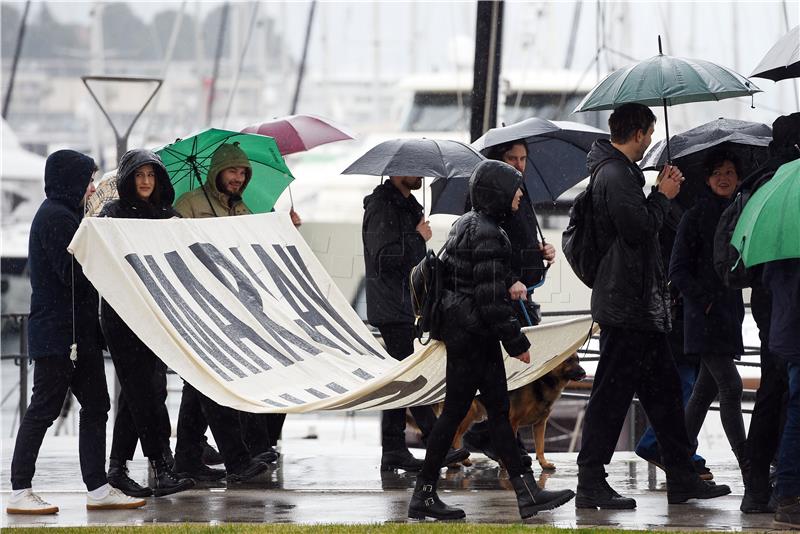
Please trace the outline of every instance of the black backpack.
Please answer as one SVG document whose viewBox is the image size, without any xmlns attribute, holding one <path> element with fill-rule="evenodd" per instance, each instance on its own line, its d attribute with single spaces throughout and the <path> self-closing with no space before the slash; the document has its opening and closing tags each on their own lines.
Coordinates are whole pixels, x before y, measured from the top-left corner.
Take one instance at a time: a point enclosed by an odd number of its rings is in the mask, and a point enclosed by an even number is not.
<svg viewBox="0 0 800 534">
<path fill-rule="evenodd" d="M 409 286 L 413 311 L 415 318 L 414 326 L 415 330 L 415 335 L 421 344 L 425 345 L 432 339 L 440 339 L 440 327 L 441 323 L 440 310 L 441 293 L 443 282 L 444 263 L 433 250 L 429 249 L 424 257 L 411 271 L 409 278 Z M 424 333 L 429 333 L 428 339 L 423 342 Z M 438 251 L 440 255 L 444 247 Z"/>
<path fill-rule="evenodd" d="M 574 201 L 569 213 L 570 217 L 567 228 L 562 234 L 562 249 L 565 257 L 573 270 L 580 280 L 592 289 L 600 262 L 605 253 L 598 244 L 597 233 L 593 210 L 592 193 L 594 180 L 598 170 L 609 160 L 606 160 L 598 165 L 593 172 L 586 190 L 580 193 Z"/>
<path fill-rule="evenodd" d="M 730 243 L 737 224 L 746 204 L 754 192 L 771 179 L 773 173 L 767 173 L 751 181 L 747 179 L 742 184 L 733 201 L 723 212 L 716 227 L 713 244 L 714 269 L 726 287 L 741 289 L 753 286 L 760 271 L 757 267 L 747 268 L 742 260 L 739 251 Z"/>
</svg>

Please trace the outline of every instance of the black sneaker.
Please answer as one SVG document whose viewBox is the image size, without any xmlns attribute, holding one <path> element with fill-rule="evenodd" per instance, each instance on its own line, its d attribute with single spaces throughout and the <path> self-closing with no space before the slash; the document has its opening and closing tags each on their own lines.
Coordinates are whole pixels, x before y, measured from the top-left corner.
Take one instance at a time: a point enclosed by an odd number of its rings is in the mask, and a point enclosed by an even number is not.
<svg viewBox="0 0 800 534">
<path fill-rule="evenodd" d="M 276 462 L 279 457 L 279 455 L 275 450 L 271 448 L 252 457 L 253 458 L 266 464 L 270 464 Z"/>
<path fill-rule="evenodd" d="M 796 529 L 800 529 L 800 496 L 793 496 L 791 497 L 781 498 L 778 500 L 777 507 L 774 518 L 776 524 Z"/>
<path fill-rule="evenodd" d="M 606 481 L 607 475 L 602 467 L 590 467 L 588 468 L 579 468 L 577 492 L 575 499 L 576 508 L 583 509 L 635 509 L 637 504 L 635 499 L 621 496 Z"/>
<path fill-rule="evenodd" d="M 467 449 L 463 448 L 456 449 L 450 448 L 447 454 L 443 463 L 443 467 L 445 467 L 453 464 L 457 464 L 467 459 L 471 455 Z"/>
</svg>

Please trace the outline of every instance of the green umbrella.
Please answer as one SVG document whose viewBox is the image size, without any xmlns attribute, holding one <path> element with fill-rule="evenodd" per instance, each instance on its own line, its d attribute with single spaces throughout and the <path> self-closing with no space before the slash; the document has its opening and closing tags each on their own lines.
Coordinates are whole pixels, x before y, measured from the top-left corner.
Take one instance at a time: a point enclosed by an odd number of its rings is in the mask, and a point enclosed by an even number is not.
<svg viewBox="0 0 800 534">
<path fill-rule="evenodd" d="M 271 211 L 278 198 L 294 178 L 285 163 L 273 138 L 261 135 L 243 133 L 211 128 L 184 139 L 178 139 L 173 143 L 156 150 L 166 167 L 175 190 L 176 199 L 186 192 L 201 186 L 205 182 L 212 155 L 220 145 L 238 143 L 240 148 L 248 155 L 252 168 L 252 177 L 243 195 L 243 200 L 253 213 L 262 213 Z"/>
<path fill-rule="evenodd" d="M 756 191 L 747 202 L 738 221 L 730 242 L 740 253 L 746 267 L 780 259 L 800 258 L 800 160 L 795 160 L 781 166 L 770 180 Z"/>
<path fill-rule="evenodd" d="M 667 145 L 667 162 L 671 160 L 667 106 L 694 102 L 711 101 L 743 96 L 750 96 L 761 90 L 746 78 L 731 70 L 707 61 L 669 56 L 662 53 L 660 36 L 658 37 L 659 54 L 641 62 L 622 68 L 610 74 L 588 93 L 574 111 L 576 112 L 614 109 L 625 103 L 637 103 L 652 107 L 663 105 L 665 121 Z"/>
</svg>

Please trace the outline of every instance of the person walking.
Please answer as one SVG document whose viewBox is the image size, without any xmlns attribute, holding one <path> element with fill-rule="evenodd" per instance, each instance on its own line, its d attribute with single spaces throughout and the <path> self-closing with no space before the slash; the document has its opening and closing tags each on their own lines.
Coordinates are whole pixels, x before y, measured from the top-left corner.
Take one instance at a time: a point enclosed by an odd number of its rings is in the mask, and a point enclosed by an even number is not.
<svg viewBox="0 0 800 534">
<path fill-rule="evenodd" d="M 409 518 L 459 519 L 465 517 L 464 510 L 446 505 L 440 500 L 436 490 L 440 467 L 457 429 L 467 412 L 478 390 L 487 412 L 493 446 L 504 464 L 516 494 L 520 515 L 525 518 L 567 503 L 575 495 L 571 490 L 549 491 L 539 487 L 531 471 L 523 466 L 509 419 L 509 400 L 501 344 L 508 354 L 526 363 L 530 363 L 529 340 L 521 331 L 510 302 L 511 275 L 509 260 L 512 252 L 509 240 L 498 223 L 518 209 L 522 197 L 520 172 L 500 161 L 486 160 L 477 165 L 470 179 L 469 188 L 473 209 L 458 219 L 451 229 L 442 256 L 444 275 L 441 309 L 443 320 L 441 331 L 447 353 L 446 376 L 446 392 L 443 410 L 430 435 L 424 463 L 416 482 L 408 511 Z"/>
<path fill-rule="evenodd" d="M 148 458 L 154 474 L 152 487 L 143 488 L 127 475 L 127 457 L 115 457 L 122 445 L 113 443 L 109 464 L 109 483 L 130 496 L 168 495 L 192 488 L 195 482 L 189 478 L 179 478 L 173 473 L 169 447 L 162 440 L 163 414 L 166 410 L 165 399 L 160 396 L 156 381 L 163 376 L 159 359 L 131 330 L 106 300 L 101 299 L 101 324 L 121 387 L 121 397 L 140 441 L 144 455 Z M 119 163 L 117 186 L 119 198 L 107 204 L 98 216 L 103 217 L 135 219 L 166 219 L 179 216 L 172 207 L 174 191 L 165 167 L 158 156 L 149 150 L 135 149 L 125 153 Z M 114 425 L 126 422 L 118 417 Z"/>
<path fill-rule="evenodd" d="M 684 350 L 684 305 L 682 296 L 674 284 L 668 281 L 670 302 L 670 317 L 672 325 L 671 331 L 667 334 L 671 352 L 677 368 L 681 382 L 682 402 L 685 409 L 687 403 L 692 394 L 699 370 L 699 356 L 695 354 L 687 354 Z M 686 211 L 674 198 L 670 203 L 670 209 L 665 217 L 658 235 L 663 265 L 669 267 L 673 248 L 679 224 Z M 664 469 L 655 432 L 649 424 L 635 446 L 635 452 L 638 456 L 659 468 Z M 707 466 L 705 458 L 695 452 L 692 459 L 695 470 L 703 480 L 713 480 L 713 474 Z M 658 186 L 654 185 L 651 191 L 658 191 Z"/>
<path fill-rule="evenodd" d="M 532 300 L 533 292 L 528 293 L 527 289 L 540 283 L 548 266 L 555 261 L 556 251 L 553 245 L 544 242 L 535 211 L 523 179 L 521 186 L 523 193 L 518 210 L 500 222 L 500 226 L 506 233 L 511 245 L 511 256 L 509 262 L 514 283 L 512 292 L 516 298 L 513 307 L 516 316 L 522 326 L 537 326 L 541 321 L 541 313 L 539 305 Z M 524 176 L 528 158 L 528 148 L 525 140 L 521 139 L 490 147 L 482 152 L 488 159 L 502 161 L 510 165 Z M 494 460 L 499 461 L 498 453 L 492 449 L 490 436 L 488 430 L 488 422 L 475 423 L 464 435 L 464 443 L 470 448 L 482 452 Z M 526 467 L 532 465 L 532 460 L 518 432 L 516 439 L 522 456 L 523 463 Z M 472 207 L 468 197 L 465 211 L 469 211 Z"/>
<path fill-rule="evenodd" d="M 745 450 L 750 467 L 749 475 L 745 480 L 745 490 L 739 509 L 745 513 L 774 513 L 775 509 L 770 472 L 772 463 L 778 450 L 784 421 L 782 415 L 785 410 L 785 400 L 788 390 L 787 361 L 771 351 L 769 342 L 772 318 L 772 299 L 769 289 L 758 274 L 751 290 L 751 312 L 759 330 L 760 348 L 760 381 L 751 418 Z M 770 179 L 781 165 L 800 158 L 800 112 L 778 117 L 772 124 L 773 138 L 769 146 L 770 158 L 743 181 L 740 190 L 751 190 L 754 186 Z M 761 266 L 754 266 L 757 272 L 761 270 Z"/>
<path fill-rule="evenodd" d="M 772 293 L 772 309 L 769 344 L 770 350 L 786 362 L 788 378 L 788 400 L 786 406 L 786 421 L 780 443 L 775 482 L 776 509 L 774 518 L 776 523 L 794 528 L 800 528 L 800 441 L 800 259 L 788 259 L 765 263 L 763 270 L 763 281 Z M 794 217 L 800 217 L 800 210 L 795 206 Z"/>
<path fill-rule="evenodd" d="M 66 250 L 80 224 L 84 204 L 94 191 L 93 174 L 97 169 L 93 158 L 72 150 L 60 150 L 47 157 L 44 177 L 46 198 L 39 208 L 31 224 L 28 259 L 32 291 L 28 336 L 29 357 L 34 361 L 33 394 L 17 433 L 11 466 L 11 491 L 6 510 L 10 514 L 55 514 L 59 509 L 33 492 L 32 485 L 38 454 L 47 430 L 60 414 L 66 395 L 71 391 L 80 402 L 79 457 L 83 481 L 88 491 L 86 509 L 97 510 L 137 508 L 145 505 L 146 501 L 128 496 L 107 484 L 105 468 L 106 422 L 110 404 L 105 375 L 98 311 L 98 294 L 83 274 L 81 267 Z"/>
<path fill-rule="evenodd" d="M 610 462 L 633 396 L 637 395 L 657 436 L 667 474 L 668 499 L 669 503 L 680 503 L 692 498 L 712 498 L 730 493 L 730 487 L 700 480 L 692 465 L 681 400 L 681 386 L 666 334 L 670 329 L 669 301 L 666 280 L 657 236 L 670 207 L 669 200 L 677 196 L 683 176 L 676 167 L 666 166 L 660 176 L 658 189 L 647 197 L 643 194 L 644 175 L 636 164 L 644 155 L 654 131 L 655 117 L 650 109 L 638 104 L 624 104 L 616 109 L 609 118 L 610 140 L 596 140 L 586 159 L 592 176 L 591 202 L 599 250 L 603 251 L 591 297 L 592 316 L 600 326 L 600 357 L 586 413 L 578 462 L 577 508 L 634 509 L 637 501 L 619 495 L 606 481 L 605 465 Z"/>
<path fill-rule="evenodd" d="M 409 276 L 413 267 L 426 255 L 426 243 L 432 236 L 429 222 L 425 220 L 422 207 L 411 192 L 422 187 L 422 177 L 391 176 L 364 199 L 364 215 L 362 225 L 366 279 L 367 318 L 370 324 L 378 328 L 390 356 L 400 362 L 412 354 L 415 335 L 413 314 L 409 289 Z M 381 470 L 402 469 L 408 471 L 420 471 L 423 462 L 411 454 L 405 443 L 406 409 L 401 409 L 383 411 L 381 425 L 382 447 Z M 422 440 L 426 442 L 437 418 L 430 405 L 409 408 L 422 433 Z M 448 465 L 465 459 L 470 455 L 464 448 L 450 451 L 443 460 Z"/>
<path fill-rule="evenodd" d="M 224 460 L 229 481 L 241 481 L 249 479 L 266 470 L 269 464 L 279 457 L 270 445 L 265 414 L 252 414 L 238 411 L 220 405 L 199 392 L 185 380 L 179 412 L 176 449 L 175 454 L 175 472 L 182 476 L 203 480 L 218 480 L 227 474 L 223 470 L 209 468 L 202 463 L 206 428 L 210 427 Z M 236 143 L 220 145 L 212 155 L 205 183 L 200 187 L 184 193 L 175 203 L 175 209 L 183 218 L 202 218 L 245 215 L 252 213 L 241 198 L 252 176 L 251 164 L 246 154 Z"/>
<path fill-rule="evenodd" d="M 726 288 L 714 269 L 714 236 L 719 219 L 739 185 L 739 162 L 735 155 L 722 151 L 710 152 L 705 163 L 708 189 L 685 215 L 679 226 L 670 263 L 669 275 L 673 285 L 682 293 L 684 304 L 684 353 L 699 355 L 700 370 L 685 411 L 687 432 L 694 452 L 697 447 L 698 435 L 711 404 L 719 393 L 721 421 L 729 443 L 745 477 L 748 469 L 744 451 L 746 437 L 741 407 L 742 381 L 735 363 L 743 352 L 742 327 L 744 316 L 744 306 L 741 289 Z"/>
</svg>

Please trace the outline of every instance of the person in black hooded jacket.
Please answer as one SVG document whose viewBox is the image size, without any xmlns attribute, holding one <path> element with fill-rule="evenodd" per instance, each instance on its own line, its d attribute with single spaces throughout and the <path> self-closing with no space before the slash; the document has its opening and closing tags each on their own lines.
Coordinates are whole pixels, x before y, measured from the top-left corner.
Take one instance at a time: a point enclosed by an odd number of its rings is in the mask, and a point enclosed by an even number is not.
<svg viewBox="0 0 800 534">
<path fill-rule="evenodd" d="M 140 441 L 144 455 L 148 458 L 154 472 L 153 488 L 143 488 L 127 476 L 125 463 L 128 458 L 115 458 L 113 453 L 121 447 L 113 447 L 110 460 L 109 483 L 131 496 L 168 495 L 194 487 L 194 481 L 189 478 L 178 478 L 172 471 L 168 458 L 169 449 L 165 450 L 160 427 L 164 399 L 157 395 L 154 385 L 154 377 L 159 371 L 159 359 L 131 330 L 107 302 L 101 300 L 101 324 L 121 387 L 121 396 L 132 420 Z M 165 219 L 179 216 L 172 206 L 175 194 L 166 169 L 158 156 L 149 150 L 135 149 L 125 153 L 120 160 L 117 185 L 119 199 L 106 204 L 99 216 L 104 217 L 138 219 Z"/>
<path fill-rule="evenodd" d="M 92 175 L 97 169 L 93 158 L 72 150 L 60 150 L 47 157 L 44 177 L 46 197 L 31 223 L 28 260 L 32 290 L 28 336 L 29 356 L 35 362 L 32 397 L 17 434 L 11 466 L 12 492 L 7 503 L 7 512 L 25 514 L 54 514 L 59 510 L 32 492 L 32 483 L 37 457 L 46 432 L 60 414 L 66 396 L 70 390 L 80 402 L 79 453 L 82 477 L 88 491 L 87 509 L 133 508 L 143 506 L 145 501 L 127 496 L 108 485 L 105 470 L 105 443 L 107 414 L 110 408 L 102 352 L 103 343 L 98 320 L 98 294 L 66 249 L 79 226 L 85 201 L 94 191 Z"/>
<path fill-rule="evenodd" d="M 423 209 L 411 192 L 422 187 L 422 177 L 391 176 L 364 199 L 364 216 L 362 226 L 366 283 L 367 314 L 369 323 L 378 328 L 390 356 L 401 361 L 412 354 L 415 331 L 409 288 L 409 276 L 412 269 L 426 254 L 425 243 L 433 236 L 429 224 L 424 218 Z M 419 471 L 423 463 L 411 454 L 405 443 L 406 409 L 395 409 L 382 412 L 381 429 L 382 446 L 381 471 L 387 471 L 398 468 L 408 471 Z M 422 433 L 423 442 L 427 440 L 437 418 L 430 405 L 409 408 Z M 465 459 L 470 454 L 463 448 L 450 452 L 443 461 L 448 465 Z"/>
<path fill-rule="evenodd" d="M 520 513 L 523 518 L 564 504 L 575 495 L 571 490 L 552 492 L 539 488 L 530 470 L 523 466 L 508 416 L 509 403 L 501 343 L 509 355 L 529 364 L 530 342 L 521 331 L 510 302 L 509 290 L 514 281 L 510 268 L 511 244 L 498 223 L 518 209 L 522 196 L 521 185 L 522 175 L 509 164 L 488 159 L 475 167 L 469 185 L 473 209 L 454 222 L 443 252 L 444 276 L 441 306 L 441 334 L 447 350 L 446 393 L 443 410 L 430 435 L 424 464 L 416 482 L 408 513 L 411 518 L 459 519 L 465 516 L 463 510 L 448 506 L 437 497 L 436 489 L 440 467 L 455 434 L 478 390 L 487 412 L 493 444 L 507 470 L 516 494 Z"/>
<path fill-rule="evenodd" d="M 643 157 L 654 131 L 655 117 L 650 109 L 640 104 L 624 104 L 616 109 L 608 119 L 612 139 L 595 141 L 586 159 L 592 176 L 591 199 L 599 249 L 605 251 L 600 261 L 591 295 L 592 317 L 600 324 L 600 358 L 586 412 L 581 447 L 577 462 L 579 467 L 576 508 L 633 509 L 637 501 L 620 496 L 606 481 L 604 465 L 610 462 L 633 396 L 637 394 L 657 437 L 666 471 L 669 503 L 680 503 L 692 498 L 710 498 L 730 493 L 730 488 L 701 481 L 690 460 L 689 442 L 684 421 L 680 380 L 666 334 L 670 328 L 669 298 L 658 234 L 670 206 L 669 200 L 677 196 L 683 176 L 676 167 L 667 164 L 661 174 L 657 189 L 646 198 L 643 191 L 646 179 L 636 163 Z"/>
</svg>

